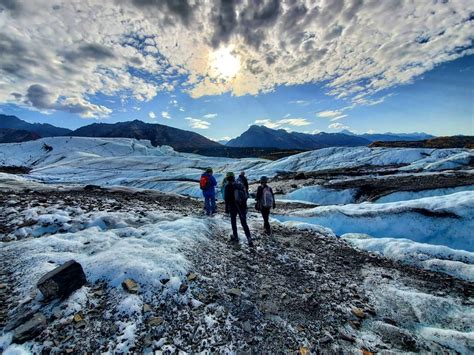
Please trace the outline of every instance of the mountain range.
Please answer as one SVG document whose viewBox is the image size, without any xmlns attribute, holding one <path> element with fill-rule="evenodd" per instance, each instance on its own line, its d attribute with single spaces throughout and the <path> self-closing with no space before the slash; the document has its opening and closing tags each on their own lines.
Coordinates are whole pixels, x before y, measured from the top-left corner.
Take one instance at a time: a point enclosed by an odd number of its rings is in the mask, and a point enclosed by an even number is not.
<svg viewBox="0 0 474 355">
<path fill-rule="evenodd" d="M 75 136 L 92 137 L 106 137 L 133 138 L 150 140 L 153 146 L 168 145 L 177 150 L 197 148 L 220 147 L 220 144 L 205 137 L 195 132 L 183 130 L 164 125 L 147 123 L 137 120 L 132 121 L 122 122 L 112 124 L 96 123 L 82 127 L 71 133 Z"/>
<path fill-rule="evenodd" d="M 432 135 L 430 135 L 423 132 L 407 133 L 393 133 L 389 132 L 385 133 L 372 133 L 356 134 L 348 130 L 344 130 L 340 132 L 349 135 L 356 136 L 364 138 L 372 142 L 379 141 L 389 142 L 390 141 L 415 141 L 429 139 L 435 137 Z"/>
<path fill-rule="evenodd" d="M 41 138 L 37 133 L 24 130 L 20 129 L 0 128 L 0 142 L 5 143 L 17 143 L 26 141 L 35 140 Z"/>
<path fill-rule="evenodd" d="M 269 148 L 292 149 L 297 149 L 310 150 L 333 146 L 366 146 L 372 142 L 364 138 L 340 133 L 326 133 L 322 132 L 317 134 L 311 134 L 295 132 L 289 132 L 283 129 L 274 130 L 264 126 L 251 125 L 249 129 L 236 138 L 229 141 L 225 146 L 234 147 L 250 147 Z"/>
<path fill-rule="evenodd" d="M 0 143 L 10 143 L 37 139 L 42 137 L 63 136 L 70 136 L 147 139 L 155 146 L 168 145 L 179 151 L 215 156 L 239 157 L 258 154 L 269 155 L 275 153 L 285 155 L 294 152 L 336 146 L 367 146 L 374 142 L 381 141 L 385 142 L 418 141 L 434 138 L 433 136 L 423 133 L 398 134 L 394 133 L 372 134 L 367 133 L 359 135 L 349 131 L 343 131 L 336 133 L 327 133 L 323 132 L 315 134 L 291 132 L 281 129 L 273 129 L 263 126 L 251 125 L 247 131 L 223 144 L 209 139 L 197 133 L 159 124 L 146 123 L 138 120 L 114 123 L 95 123 L 81 127 L 75 130 L 57 127 L 50 124 L 29 123 L 14 116 L 0 114 Z"/>
<path fill-rule="evenodd" d="M 8 135 L 0 134 L 0 143 L 6 143 L 37 139 L 42 137 L 65 136 L 99 137 L 120 138 L 127 138 L 146 139 L 151 141 L 152 145 L 156 146 L 163 145 L 168 145 L 177 150 L 216 147 L 222 147 L 219 143 L 213 141 L 197 133 L 179 129 L 159 124 L 153 124 L 147 123 L 137 120 L 110 124 L 102 123 L 96 123 L 85 126 L 73 131 L 65 128 L 59 128 L 49 124 L 29 123 L 20 119 L 15 116 L 0 115 L 0 129 L 8 129 Z M 14 133 L 15 139 L 13 140 L 7 136 L 12 136 Z M 30 135 L 24 133 L 29 131 Z"/>
<path fill-rule="evenodd" d="M 64 128 L 60 128 L 50 124 L 42 123 L 44 124 L 36 123 L 29 123 L 14 116 L 8 115 L 4 115 L 0 114 L 0 129 L 8 129 L 21 130 L 34 133 L 40 137 L 44 137 L 61 136 L 70 135 L 72 131 L 68 129 Z M 7 142 L 1 141 L 5 144 Z"/>
</svg>

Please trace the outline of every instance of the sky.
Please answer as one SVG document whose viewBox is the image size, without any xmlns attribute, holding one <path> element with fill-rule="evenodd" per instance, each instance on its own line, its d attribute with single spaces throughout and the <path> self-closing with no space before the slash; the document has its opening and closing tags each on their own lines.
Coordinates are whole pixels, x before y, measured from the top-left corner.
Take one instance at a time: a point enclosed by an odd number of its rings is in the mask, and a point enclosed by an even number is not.
<svg viewBox="0 0 474 355">
<path fill-rule="evenodd" d="M 48 123 L 73 129 L 96 122 L 111 123 L 136 119 L 195 131 L 214 140 L 238 136 L 252 124 L 310 133 L 350 130 L 354 132 L 427 132 L 435 135 L 474 134 L 474 2 L 467 0 L 430 0 L 410 1 L 388 0 L 328 0 L 324 1 L 228 0 L 216 1 L 166 0 L 61 1 L 55 0 L 0 0 L 0 113 L 15 115 L 30 122 Z"/>
</svg>

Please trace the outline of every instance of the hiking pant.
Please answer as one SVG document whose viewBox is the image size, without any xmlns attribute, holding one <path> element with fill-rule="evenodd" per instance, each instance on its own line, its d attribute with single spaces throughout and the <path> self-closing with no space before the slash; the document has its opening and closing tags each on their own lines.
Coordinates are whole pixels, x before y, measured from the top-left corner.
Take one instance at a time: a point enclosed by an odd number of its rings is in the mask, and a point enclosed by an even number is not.
<svg viewBox="0 0 474 355">
<path fill-rule="evenodd" d="M 216 213 L 216 203 L 215 196 L 204 196 L 205 202 L 206 215 L 208 215 Z"/>
<path fill-rule="evenodd" d="M 264 222 L 264 228 L 267 233 L 270 233 L 271 229 L 269 222 L 270 208 L 268 207 L 261 207 L 261 212 Z"/>
<path fill-rule="evenodd" d="M 241 225 L 247 238 L 249 243 L 251 242 L 251 236 L 249 228 L 247 224 L 246 217 L 246 209 L 240 209 L 242 208 L 237 209 L 231 208 L 230 211 L 231 224 L 233 233 L 233 238 L 231 239 L 238 240 L 237 223 L 236 219 L 238 214 L 241 224 Z"/>
</svg>

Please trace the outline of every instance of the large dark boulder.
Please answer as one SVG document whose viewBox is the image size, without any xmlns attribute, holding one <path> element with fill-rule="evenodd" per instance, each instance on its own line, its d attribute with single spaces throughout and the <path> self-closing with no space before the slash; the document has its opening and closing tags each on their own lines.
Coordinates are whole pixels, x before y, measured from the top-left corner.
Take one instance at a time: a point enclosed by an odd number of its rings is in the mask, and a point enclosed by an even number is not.
<svg viewBox="0 0 474 355">
<path fill-rule="evenodd" d="M 12 341 L 15 343 L 23 343 L 27 341 L 32 339 L 38 335 L 46 328 L 47 322 L 45 317 L 42 313 L 37 313 L 30 319 L 26 322 L 16 328 L 13 332 L 13 336 Z"/>
<path fill-rule="evenodd" d="M 87 282 L 86 277 L 81 265 L 77 261 L 71 260 L 49 272 L 42 277 L 38 282 L 37 286 L 46 299 L 62 297 L 66 297 L 74 291 L 82 287 Z"/>
</svg>

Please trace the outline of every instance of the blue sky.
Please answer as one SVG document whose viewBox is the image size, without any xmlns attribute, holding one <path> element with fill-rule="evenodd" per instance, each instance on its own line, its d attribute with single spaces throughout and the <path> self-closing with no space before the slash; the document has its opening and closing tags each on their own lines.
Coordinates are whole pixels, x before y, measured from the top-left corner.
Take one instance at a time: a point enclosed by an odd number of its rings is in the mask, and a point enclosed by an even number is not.
<svg viewBox="0 0 474 355">
<path fill-rule="evenodd" d="M 237 136 L 253 124 L 304 132 L 335 132 L 346 129 L 358 132 L 427 132 L 435 135 L 474 134 L 474 62 L 472 14 L 474 9 L 470 1 L 433 2 L 397 5 L 392 0 L 375 5 L 363 2 L 335 1 L 321 3 L 264 1 L 258 4 L 250 2 L 226 2 L 213 7 L 183 0 L 181 8 L 174 8 L 171 1 L 122 1 L 116 7 L 98 2 L 44 6 L 38 12 L 32 1 L 0 2 L 0 46 L 4 53 L 0 59 L 0 111 L 33 122 L 45 122 L 72 129 L 95 122 L 111 123 L 136 119 L 194 131 L 214 139 Z M 115 13 L 116 21 L 110 21 L 110 12 Z M 56 30 L 68 26 L 68 31 Z"/>
</svg>

